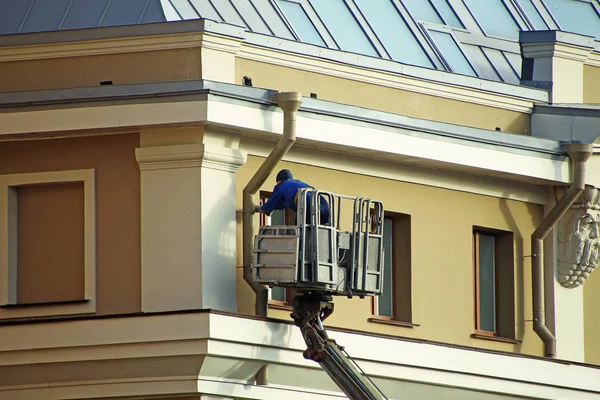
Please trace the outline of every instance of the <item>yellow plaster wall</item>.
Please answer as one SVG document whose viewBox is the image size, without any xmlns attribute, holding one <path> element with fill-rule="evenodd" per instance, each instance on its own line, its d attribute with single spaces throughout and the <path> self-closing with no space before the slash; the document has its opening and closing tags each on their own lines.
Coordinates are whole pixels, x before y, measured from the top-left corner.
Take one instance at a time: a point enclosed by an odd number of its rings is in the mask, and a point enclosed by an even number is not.
<svg viewBox="0 0 600 400">
<path fill-rule="evenodd" d="M 282 91 L 298 91 L 307 97 L 312 93 L 317 93 L 319 99 L 326 100 L 431 120 L 493 130 L 497 127 L 506 132 L 529 134 L 530 116 L 526 114 L 423 94 L 379 86 L 373 84 L 335 77 L 238 58 L 236 62 L 236 82 L 241 82 L 243 76 L 252 77 L 253 86 Z"/>
<path fill-rule="evenodd" d="M 272 190 L 275 174 L 281 168 L 290 168 L 296 177 L 320 188 L 352 196 L 366 196 L 383 200 L 387 210 L 412 215 L 412 282 L 413 322 L 421 326 L 413 328 L 385 325 L 366 321 L 370 316 L 370 299 L 335 298 L 336 311 L 327 321 L 327 325 L 378 333 L 437 341 L 476 347 L 541 355 L 542 343 L 531 329 L 530 321 L 525 327 L 523 321 L 531 319 L 530 286 L 530 261 L 523 261 L 523 255 L 530 254 L 529 236 L 542 217 L 542 207 L 526 203 L 353 174 L 305 165 L 282 162 L 260 190 Z M 472 245 L 472 230 L 474 225 L 515 232 L 515 293 L 517 338 L 524 341 L 518 345 L 470 338 L 474 327 L 474 301 Z M 252 314 L 254 303 L 253 293 L 241 276 L 241 223 L 238 217 L 238 307 L 240 312 Z M 241 191 L 263 160 L 251 155 L 246 164 L 241 167 L 237 175 L 237 208 L 242 209 Z M 289 311 L 270 310 L 269 316 L 289 320 Z"/>
<path fill-rule="evenodd" d="M 584 65 L 583 72 L 583 78 L 584 82 L 583 87 L 583 102 L 589 104 L 596 104 L 600 103 L 600 67 Z"/>
<path fill-rule="evenodd" d="M 140 233 L 140 171 L 135 159 L 134 151 L 140 144 L 139 133 L 67 138 L 52 140 L 32 140 L 0 142 L 0 174 L 13 174 L 86 169 L 95 169 L 96 210 L 96 266 L 97 314 L 115 314 L 139 312 L 141 308 L 140 287 L 141 277 Z"/>
<path fill-rule="evenodd" d="M 0 62 L 0 92 L 35 90 L 78 87 L 97 86 L 103 81 L 112 81 L 114 85 L 149 82 L 173 81 L 199 79 L 201 74 L 200 52 L 199 48 L 136 52 L 130 53 L 98 55 L 6 62 Z"/>
</svg>

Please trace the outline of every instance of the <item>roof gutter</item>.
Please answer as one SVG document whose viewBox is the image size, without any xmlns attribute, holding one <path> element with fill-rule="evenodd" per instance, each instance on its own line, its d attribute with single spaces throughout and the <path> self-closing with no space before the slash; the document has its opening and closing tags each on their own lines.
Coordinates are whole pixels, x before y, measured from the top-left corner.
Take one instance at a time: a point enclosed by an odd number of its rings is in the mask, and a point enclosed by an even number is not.
<svg viewBox="0 0 600 400">
<path fill-rule="evenodd" d="M 546 317 L 544 299 L 544 272 L 543 241 L 560 219 L 577 199 L 585 188 L 585 181 L 586 163 L 593 151 L 593 144 L 567 144 L 566 149 L 572 161 L 573 172 L 572 183 L 563 196 L 546 216 L 531 236 L 532 266 L 532 282 L 533 328 L 536 333 L 542 340 L 544 344 L 544 353 L 546 357 L 556 358 L 556 338 L 546 325 Z"/>
<path fill-rule="evenodd" d="M 258 190 L 292 146 L 296 139 L 296 113 L 302 103 L 302 95 L 298 92 L 287 92 L 274 95 L 273 99 L 283 111 L 283 135 L 269 155 L 250 180 L 243 190 L 243 263 L 243 277 L 256 294 L 255 312 L 256 316 L 267 316 L 268 296 L 268 291 L 267 287 L 253 280 L 251 266 L 253 259 L 253 253 L 254 219 L 255 205 L 254 196 Z"/>
</svg>

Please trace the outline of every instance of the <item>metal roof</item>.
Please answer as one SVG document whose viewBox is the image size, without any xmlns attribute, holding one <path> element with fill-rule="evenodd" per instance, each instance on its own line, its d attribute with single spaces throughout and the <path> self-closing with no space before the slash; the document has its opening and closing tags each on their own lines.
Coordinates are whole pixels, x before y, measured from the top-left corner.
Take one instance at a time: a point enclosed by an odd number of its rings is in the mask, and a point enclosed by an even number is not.
<svg viewBox="0 0 600 400">
<path fill-rule="evenodd" d="M 122 25 L 130 25 L 142 23 L 161 22 L 167 21 L 162 9 L 160 0 L 0 0 L 0 34 L 8 34 L 38 32 Z"/>
<path fill-rule="evenodd" d="M 563 30 L 600 38 L 600 0 L 250 0 L 0 0 L 0 34 L 13 34 L 196 19 L 204 19 L 235 26 L 261 36 L 274 36 L 284 40 L 305 43 L 320 48 L 336 50 L 432 69 L 517 85 L 521 83 L 521 59 L 518 33 L 536 30 Z"/>
</svg>

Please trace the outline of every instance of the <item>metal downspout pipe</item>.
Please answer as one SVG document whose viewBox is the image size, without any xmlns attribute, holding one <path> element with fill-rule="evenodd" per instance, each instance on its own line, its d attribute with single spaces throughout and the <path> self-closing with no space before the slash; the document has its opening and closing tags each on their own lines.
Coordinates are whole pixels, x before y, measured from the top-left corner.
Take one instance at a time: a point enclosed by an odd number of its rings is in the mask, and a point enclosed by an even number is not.
<svg viewBox="0 0 600 400">
<path fill-rule="evenodd" d="M 532 267 L 532 293 L 533 315 L 533 329 L 542 340 L 544 344 L 544 355 L 553 359 L 556 355 L 556 338 L 546 325 L 546 319 L 544 297 L 544 272 L 543 241 L 555 225 L 577 199 L 585 188 L 585 179 L 586 163 L 593 151 L 593 144 L 567 144 L 566 149 L 572 161 L 573 174 L 572 183 L 563 196 L 546 216 L 531 237 Z"/>
<path fill-rule="evenodd" d="M 254 281 L 252 277 L 251 265 L 253 260 L 253 255 L 254 219 L 255 205 L 254 196 L 294 143 L 296 138 L 296 113 L 302 103 L 302 94 L 298 92 L 285 92 L 274 95 L 273 99 L 283 111 L 283 135 L 269 155 L 256 172 L 243 190 L 243 277 L 256 294 L 255 312 L 256 316 L 267 316 L 268 294 L 267 287 Z"/>
</svg>

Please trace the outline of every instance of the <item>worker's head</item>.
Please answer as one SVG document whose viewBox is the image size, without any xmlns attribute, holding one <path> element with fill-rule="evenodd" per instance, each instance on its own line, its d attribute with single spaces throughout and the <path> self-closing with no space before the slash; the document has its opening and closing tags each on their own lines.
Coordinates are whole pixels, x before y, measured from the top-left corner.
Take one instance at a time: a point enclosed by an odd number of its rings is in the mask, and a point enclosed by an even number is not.
<svg viewBox="0 0 600 400">
<path fill-rule="evenodd" d="M 293 179 L 293 175 L 291 171 L 287 169 L 281 169 L 283 170 L 279 171 L 276 177 L 276 180 L 278 183 L 289 179 Z"/>
</svg>

